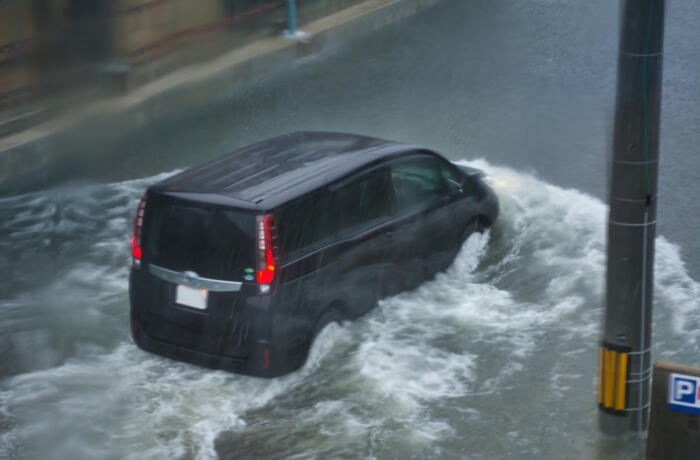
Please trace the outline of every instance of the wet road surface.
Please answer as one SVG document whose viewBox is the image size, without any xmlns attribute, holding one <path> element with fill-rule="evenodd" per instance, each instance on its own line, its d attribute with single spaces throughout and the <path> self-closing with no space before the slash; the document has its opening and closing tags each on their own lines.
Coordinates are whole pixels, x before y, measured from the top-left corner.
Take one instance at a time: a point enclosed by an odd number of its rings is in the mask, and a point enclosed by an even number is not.
<svg viewBox="0 0 700 460">
<path fill-rule="evenodd" d="M 59 166 L 43 188 L 0 196 L 0 266 L 9 268 L 0 280 L 0 458 L 202 458 L 277 457 L 610 458 L 643 458 L 643 443 L 632 438 L 614 447 L 601 438 L 596 429 L 595 378 L 605 259 L 606 189 L 615 82 L 617 5 L 606 0 L 453 1 L 348 45 L 305 59 L 286 71 L 222 94 L 217 102 L 174 116 L 106 146 L 94 138 L 74 144 L 76 162 Z M 485 169 L 494 179 L 502 216 L 490 232 L 469 238 L 451 269 L 415 290 L 382 300 L 373 312 L 358 321 L 324 331 L 303 370 L 273 381 L 208 371 L 138 351 L 129 337 L 127 280 L 131 226 L 138 199 L 148 185 L 182 168 L 266 137 L 301 129 L 349 131 L 431 146 L 452 159 Z M 699 33 L 700 4 L 678 0 L 670 5 L 667 25 L 655 303 L 654 358 L 697 364 L 700 336 L 700 278 L 698 197 L 700 160 L 692 153 L 699 143 Z"/>
</svg>

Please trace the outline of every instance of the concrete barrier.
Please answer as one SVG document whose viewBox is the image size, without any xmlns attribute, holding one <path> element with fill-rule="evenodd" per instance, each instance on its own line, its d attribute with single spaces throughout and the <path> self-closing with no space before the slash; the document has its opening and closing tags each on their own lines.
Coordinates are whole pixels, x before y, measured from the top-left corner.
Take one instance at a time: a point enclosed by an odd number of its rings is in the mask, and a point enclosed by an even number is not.
<svg viewBox="0 0 700 460">
<path fill-rule="evenodd" d="M 655 362 L 653 370 L 653 377 L 650 424 L 648 433 L 646 459 L 651 460 L 687 460 L 700 458 L 700 368 L 666 362 Z"/>
</svg>

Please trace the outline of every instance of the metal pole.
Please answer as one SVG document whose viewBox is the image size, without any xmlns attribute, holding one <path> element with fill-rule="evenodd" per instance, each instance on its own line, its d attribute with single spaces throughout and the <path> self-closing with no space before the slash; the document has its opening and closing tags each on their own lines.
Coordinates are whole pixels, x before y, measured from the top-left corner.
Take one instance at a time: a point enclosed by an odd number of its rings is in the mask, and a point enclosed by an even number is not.
<svg viewBox="0 0 700 460">
<path fill-rule="evenodd" d="M 297 26 L 297 19 L 296 4 L 295 0 L 287 0 L 288 25 L 288 29 L 287 31 L 289 35 L 295 35 Z"/>
<path fill-rule="evenodd" d="M 665 0 L 622 0 L 620 45 L 618 63 L 617 91 L 608 233 L 608 250 L 605 317 L 602 342 L 599 353 L 599 375 L 598 396 L 600 429 L 606 434 L 618 434 L 629 430 L 641 432 L 647 428 L 650 393 L 649 384 L 651 376 L 651 339 L 654 245 L 656 222 L 656 208 Z"/>
</svg>

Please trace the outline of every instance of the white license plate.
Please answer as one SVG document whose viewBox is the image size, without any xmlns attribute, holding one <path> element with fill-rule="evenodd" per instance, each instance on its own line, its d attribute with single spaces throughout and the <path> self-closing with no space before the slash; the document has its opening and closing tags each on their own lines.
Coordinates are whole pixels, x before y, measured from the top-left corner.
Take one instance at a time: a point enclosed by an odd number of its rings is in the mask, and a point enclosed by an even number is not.
<svg viewBox="0 0 700 460">
<path fill-rule="evenodd" d="M 208 290 L 206 289 L 197 289 L 184 285 L 177 285 L 176 290 L 176 303 L 185 306 L 202 310 L 206 309 L 207 304 Z"/>
</svg>

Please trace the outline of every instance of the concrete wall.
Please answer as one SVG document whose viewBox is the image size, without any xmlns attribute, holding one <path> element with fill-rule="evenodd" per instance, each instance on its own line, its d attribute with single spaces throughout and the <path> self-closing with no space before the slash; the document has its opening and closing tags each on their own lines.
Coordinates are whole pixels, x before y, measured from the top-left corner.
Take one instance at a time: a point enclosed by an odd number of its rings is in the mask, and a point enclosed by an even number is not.
<svg viewBox="0 0 700 460">
<path fill-rule="evenodd" d="M 134 64 L 153 59 L 188 43 L 219 31 L 224 12 L 221 0 L 199 0 L 195 2 L 188 0 L 171 0 L 155 2 L 151 0 L 121 0 L 119 13 L 115 16 L 116 55 Z"/>
<path fill-rule="evenodd" d="M 35 42 L 35 29 L 30 4 L 16 1 L 5 1 L 0 3 L 0 106 L 19 102 L 21 95 L 21 90 L 34 86 L 35 76 L 25 64 L 26 55 L 32 52 Z"/>
<path fill-rule="evenodd" d="M 76 100 L 84 98 L 84 87 L 96 86 L 108 93 L 118 90 L 127 91 L 163 76 L 181 67 L 210 59 L 227 51 L 264 37 L 278 35 L 286 25 L 286 0 L 0 0 L 0 110 L 43 99 L 45 104 L 72 106 L 66 93 L 74 91 Z M 298 5 L 298 23 L 302 25 L 359 3 L 364 0 L 296 0 Z M 62 92 L 59 102 L 50 98 Z M 0 136 L 4 132 L 0 123 Z"/>
<path fill-rule="evenodd" d="M 64 116 L 50 120 L 34 128 L 0 138 L 0 191 L 41 181 L 44 173 L 64 161 L 69 160 L 75 150 L 90 150 L 90 145 L 71 146 L 67 139 L 98 139 L 102 144 L 171 114 L 201 106 L 218 97 L 229 88 L 261 75 L 265 75 L 284 68 L 298 59 L 359 37 L 438 3 L 443 0 L 367 0 L 302 26 L 307 35 L 303 40 L 292 40 L 276 35 L 264 38 L 226 52 L 215 58 L 202 63 L 181 68 L 121 95 L 93 102 Z M 87 137 L 80 133 L 91 133 Z"/>
</svg>

